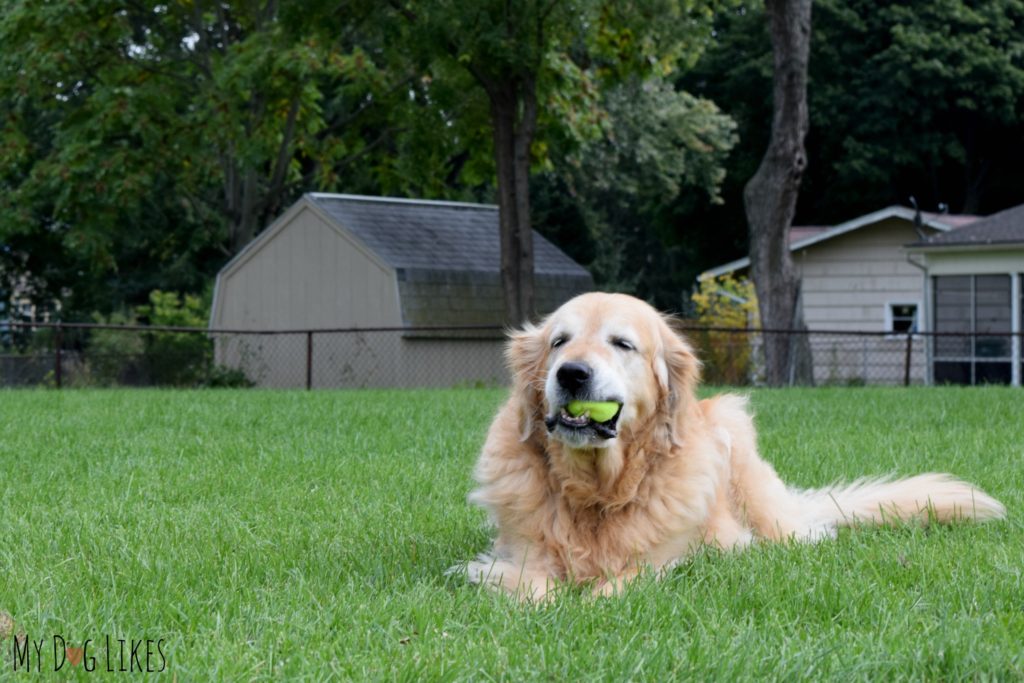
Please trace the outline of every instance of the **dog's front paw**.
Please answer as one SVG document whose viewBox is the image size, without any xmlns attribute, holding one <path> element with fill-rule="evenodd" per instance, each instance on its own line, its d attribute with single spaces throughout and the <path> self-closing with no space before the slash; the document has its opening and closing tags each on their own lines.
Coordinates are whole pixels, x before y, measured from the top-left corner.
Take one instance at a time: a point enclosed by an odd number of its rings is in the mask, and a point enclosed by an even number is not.
<svg viewBox="0 0 1024 683">
<path fill-rule="evenodd" d="M 608 576 L 598 580 L 594 585 L 591 592 L 596 597 L 607 597 L 620 596 L 624 594 L 629 583 L 637 578 L 638 572 L 633 571 L 621 575 L 613 576 Z"/>
<path fill-rule="evenodd" d="M 504 567 L 500 561 L 487 555 L 480 554 L 475 560 L 460 563 L 452 566 L 445 571 L 446 576 L 458 575 L 465 576 L 470 583 L 500 585 L 502 581 Z"/>
<path fill-rule="evenodd" d="M 528 568 L 486 555 L 481 555 L 475 560 L 453 566 L 446 571 L 446 575 L 465 575 L 469 582 L 481 585 L 504 592 L 523 602 L 535 603 L 548 602 L 553 598 L 558 582 L 539 569 L 532 571 Z"/>
<path fill-rule="evenodd" d="M 614 579 L 607 580 L 603 579 L 594 584 L 591 592 L 594 597 L 612 597 L 622 594 L 624 587 L 621 582 Z"/>
</svg>

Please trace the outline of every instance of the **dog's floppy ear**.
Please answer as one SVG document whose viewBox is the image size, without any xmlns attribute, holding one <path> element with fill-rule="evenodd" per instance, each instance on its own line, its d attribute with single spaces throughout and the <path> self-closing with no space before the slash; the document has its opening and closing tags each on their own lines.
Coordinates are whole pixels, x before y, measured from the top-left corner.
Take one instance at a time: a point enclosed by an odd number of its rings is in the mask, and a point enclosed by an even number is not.
<svg viewBox="0 0 1024 683">
<path fill-rule="evenodd" d="M 520 441 L 526 441 L 532 436 L 536 420 L 543 420 L 543 393 L 545 378 L 544 373 L 547 357 L 548 346 L 543 328 L 528 324 L 522 330 L 512 331 L 506 349 L 506 359 L 512 374 L 513 385 L 512 392 L 519 403 Z"/>
<path fill-rule="evenodd" d="M 700 363 L 688 342 L 672 329 L 669 320 L 664 318 L 660 321 L 660 345 L 654 358 L 654 371 L 660 386 L 667 393 L 669 407 L 673 410 L 683 402 L 693 396 L 700 376 Z"/>
</svg>

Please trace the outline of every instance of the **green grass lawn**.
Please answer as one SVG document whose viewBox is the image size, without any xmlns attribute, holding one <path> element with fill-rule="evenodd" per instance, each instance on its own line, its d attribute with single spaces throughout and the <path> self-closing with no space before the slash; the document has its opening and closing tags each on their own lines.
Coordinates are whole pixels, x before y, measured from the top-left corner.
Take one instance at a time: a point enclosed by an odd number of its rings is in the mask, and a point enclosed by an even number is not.
<svg viewBox="0 0 1024 683">
<path fill-rule="evenodd" d="M 754 391 L 762 451 L 791 483 L 809 487 L 866 474 L 948 471 L 975 482 L 1006 503 L 1010 520 L 981 526 L 847 531 L 817 546 L 759 546 L 739 554 L 703 553 L 659 582 L 642 581 L 621 598 L 595 600 L 571 593 L 541 607 L 524 607 L 443 574 L 446 568 L 489 547 L 484 513 L 465 504 L 472 463 L 503 392 L 474 390 L 403 392 L 119 391 L 0 391 L 0 606 L 33 641 L 44 637 L 42 671 L 53 677 L 53 635 L 76 647 L 89 637 L 98 670 L 90 674 L 65 664 L 59 675 L 86 680 L 105 678 L 108 635 L 113 666 L 119 668 L 119 639 L 134 640 L 163 640 L 150 665 L 179 680 L 480 679 L 933 679 L 1024 678 L 1024 544 L 1020 513 L 1024 497 L 1024 396 L 1019 389 L 835 389 Z M 0 649 L 0 678 L 16 680 L 9 638 Z"/>
</svg>

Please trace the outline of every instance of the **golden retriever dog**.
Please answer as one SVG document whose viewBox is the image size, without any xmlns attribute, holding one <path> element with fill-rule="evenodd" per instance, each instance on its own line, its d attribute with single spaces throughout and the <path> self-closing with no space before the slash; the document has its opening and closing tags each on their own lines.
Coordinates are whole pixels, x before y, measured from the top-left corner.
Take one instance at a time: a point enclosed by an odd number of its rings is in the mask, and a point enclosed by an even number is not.
<svg viewBox="0 0 1024 683">
<path fill-rule="evenodd" d="M 925 474 L 901 480 L 870 479 L 814 490 L 789 489 L 757 451 L 755 428 L 744 397 L 729 394 L 698 401 L 695 396 L 700 364 L 688 343 L 671 329 L 665 317 L 640 300 L 622 294 L 589 293 L 570 300 L 540 324 L 512 334 L 506 353 L 514 377 L 511 395 L 493 421 L 474 473 L 477 486 L 469 500 L 487 509 L 498 530 L 492 552 L 460 567 L 473 580 L 531 600 L 541 600 L 560 584 L 587 583 L 596 594 L 612 594 L 643 571 L 661 572 L 707 545 L 723 549 L 742 548 L 756 539 L 810 541 L 836 536 L 837 527 L 858 522 L 981 520 L 1004 517 L 1004 506 L 974 486 L 944 474 Z M 565 410 L 570 401 L 616 402 L 620 407 L 613 418 L 598 423 L 586 413 L 574 417 Z"/>
</svg>

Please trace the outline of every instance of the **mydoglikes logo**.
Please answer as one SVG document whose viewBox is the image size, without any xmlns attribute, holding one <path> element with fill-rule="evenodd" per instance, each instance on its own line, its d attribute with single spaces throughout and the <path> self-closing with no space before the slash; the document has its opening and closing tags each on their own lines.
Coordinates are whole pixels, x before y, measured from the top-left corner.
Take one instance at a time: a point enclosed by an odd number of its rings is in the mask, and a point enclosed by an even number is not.
<svg viewBox="0 0 1024 683">
<path fill-rule="evenodd" d="M 35 673 L 68 671 L 80 667 L 87 672 L 120 673 L 163 673 L 167 668 L 168 662 L 164 639 L 122 638 L 105 635 L 98 638 L 85 638 L 77 645 L 62 634 L 48 634 L 42 637 L 31 636 L 21 631 L 16 632 L 14 621 L 8 613 L 0 611 L 0 642 L 2 646 L 0 657 L 8 661 L 0 662 L 2 669 L 15 672 Z"/>
</svg>

